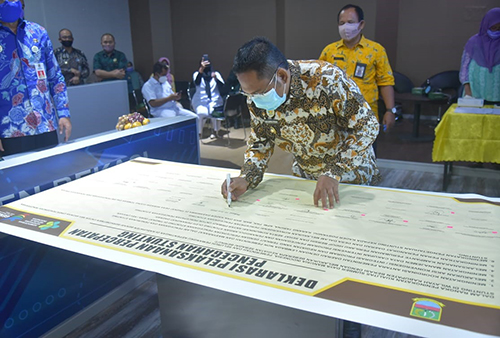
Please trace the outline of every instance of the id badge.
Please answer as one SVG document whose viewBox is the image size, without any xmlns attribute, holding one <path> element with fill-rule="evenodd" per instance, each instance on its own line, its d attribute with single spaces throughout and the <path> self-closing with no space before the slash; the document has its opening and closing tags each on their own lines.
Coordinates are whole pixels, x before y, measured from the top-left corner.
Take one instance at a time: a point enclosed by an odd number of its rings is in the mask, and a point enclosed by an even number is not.
<svg viewBox="0 0 500 338">
<path fill-rule="evenodd" d="M 367 65 L 362 63 L 357 62 L 354 73 L 354 77 L 362 79 L 364 78 Z"/>
<path fill-rule="evenodd" d="M 43 80 L 47 78 L 46 75 L 45 65 L 42 63 L 36 63 L 34 64 L 36 73 L 38 79 Z"/>
</svg>

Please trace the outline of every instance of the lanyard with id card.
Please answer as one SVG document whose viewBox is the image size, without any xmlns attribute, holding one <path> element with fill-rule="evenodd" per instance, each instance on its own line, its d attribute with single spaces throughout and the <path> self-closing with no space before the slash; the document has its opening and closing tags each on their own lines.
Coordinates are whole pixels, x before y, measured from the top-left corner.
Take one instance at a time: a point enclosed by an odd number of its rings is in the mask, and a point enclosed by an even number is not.
<svg viewBox="0 0 500 338">
<path fill-rule="evenodd" d="M 47 78 L 46 75 L 45 65 L 42 63 L 36 63 L 34 64 L 37 77 L 39 80 L 43 80 Z"/>
<path fill-rule="evenodd" d="M 364 78 L 367 66 L 368 65 L 363 63 L 357 62 L 356 64 L 354 73 L 354 77 L 362 79 Z"/>
</svg>

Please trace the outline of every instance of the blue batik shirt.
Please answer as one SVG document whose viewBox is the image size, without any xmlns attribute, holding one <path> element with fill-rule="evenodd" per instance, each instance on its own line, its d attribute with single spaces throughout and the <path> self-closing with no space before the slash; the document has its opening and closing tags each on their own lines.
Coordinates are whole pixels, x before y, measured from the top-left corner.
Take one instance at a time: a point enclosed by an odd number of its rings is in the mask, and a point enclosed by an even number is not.
<svg viewBox="0 0 500 338">
<path fill-rule="evenodd" d="M 41 134 L 52 131 L 57 130 L 57 117 L 69 117 L 68 100 L 64 78 L 54 55 L 53 47 L 45 28 L 35 23 L 20 19 L 16 35 L 7 27 L 0 25 L 0 138 L 7 138 Z"/>
</svg>

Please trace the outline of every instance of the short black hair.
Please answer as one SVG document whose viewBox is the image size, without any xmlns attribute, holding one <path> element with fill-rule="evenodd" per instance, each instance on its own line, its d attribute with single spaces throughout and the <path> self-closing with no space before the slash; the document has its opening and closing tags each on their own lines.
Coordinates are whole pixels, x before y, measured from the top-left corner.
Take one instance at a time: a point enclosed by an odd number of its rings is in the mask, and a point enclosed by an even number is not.
<svg viewBox="0 0 500 338">
<path fill-rule="evenodd" d="M 115 37 L 110 33 L 104 33 L 101 37 L 101 42 L 104 36 L 111 36 L 114 42 L 115 42 Z"/>
<path fill-rule="evenodd" d="M 168 70 L 168 66 L 162 63 L 158 62 L 156 62 L 153 67 L 153 74 L 157 74 L 156 73 L 160 74 L 164 69 L 167 70 Z"/>
<path fill-rule="evenodd" d="M 339 20 L 341 12 L 345 10 L 350 8 L 354 8 L 356 12 L 358 17 L 358 21 L 360 22 L 364 20 L 364 14 L 363 10 L 359 6 L 351 4 L 348 4 L 343 7 L 343 9 L 342 7 L 338 13 L 337 19 L 337 23 L 339 23 Z"/>
<path fill-rule="evenodd" d="M 256 71 L 258 79 L 265 78 L 271 78 L 279 67 L 286 69 L 288 69 L 288 64 L 287 60 L 281 51 L 265 37 L 256 37 L 249 41 L 239 48 L 234 59 L 233 66 L 233 72 L 237 74 L 249 71 Z"/>
<path fill-rule="evenodd" d="M 66 31 L 68 31 L 71 35 L 72 37 L 72 32 L 68 29 L 66 28 L 64 28 L 60 30 L 59 33 L 59 37 L 61 34 L 61 32 Z"/>
</svg>

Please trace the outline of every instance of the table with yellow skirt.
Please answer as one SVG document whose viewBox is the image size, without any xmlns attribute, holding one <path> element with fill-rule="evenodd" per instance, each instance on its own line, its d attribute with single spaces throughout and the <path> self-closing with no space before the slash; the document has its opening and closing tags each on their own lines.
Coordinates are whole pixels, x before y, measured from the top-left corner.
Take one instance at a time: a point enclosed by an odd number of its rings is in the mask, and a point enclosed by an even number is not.
<svg viewBox="0 0 500 338">
<path fill-rule="evenodd" d="M 433 162 L 444 162 L 443 190 L 446 190 L 450 177 L 452 169 L 452 162 L 461 161 L 488 163 L 500 163 L 500 109 L 496 109 L 492 106 L 485 106 L 482 108 L 473 108 L 457 107 L 457 104 L 452 104 L 445 113 L 443 118 L 435 130 L 435 138 L 432 155 Z"/>
</svg>

